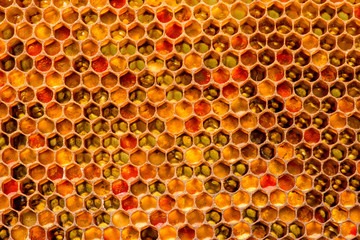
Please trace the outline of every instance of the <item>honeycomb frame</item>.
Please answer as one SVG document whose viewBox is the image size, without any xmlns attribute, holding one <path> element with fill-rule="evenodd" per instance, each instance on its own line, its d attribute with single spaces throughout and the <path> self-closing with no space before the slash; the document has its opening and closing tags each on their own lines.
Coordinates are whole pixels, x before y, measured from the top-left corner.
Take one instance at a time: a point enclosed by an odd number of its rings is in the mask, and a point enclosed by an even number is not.
<svg viewBox="0 0 360 240">
<path fill-rule="evenodd" d="M 0 239 L 26 240 L 67 239 L 73 240 L 154 239 L 275 239 L 360 239 L 360 172 L 359 167 L 360 129 L 360 0 L 45 0 L 0 0 Z"/>
</svg>

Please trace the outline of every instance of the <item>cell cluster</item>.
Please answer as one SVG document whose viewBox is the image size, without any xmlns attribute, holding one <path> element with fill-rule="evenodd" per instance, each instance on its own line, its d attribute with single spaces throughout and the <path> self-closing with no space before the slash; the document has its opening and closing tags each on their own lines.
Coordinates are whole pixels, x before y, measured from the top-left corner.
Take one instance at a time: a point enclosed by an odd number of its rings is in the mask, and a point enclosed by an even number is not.
<svg viewBox="0 0 360 240">
<path fill-rule="evenodd" d="M 0 0 L 0 240 L 62 240 L 125 239 L 129 240 L 254 239 L 276 240 L 308 239 L 360 239 L 360 171 L 358 165 L 360 146 L 360 0 L 56 0 Z"/>
</svg>

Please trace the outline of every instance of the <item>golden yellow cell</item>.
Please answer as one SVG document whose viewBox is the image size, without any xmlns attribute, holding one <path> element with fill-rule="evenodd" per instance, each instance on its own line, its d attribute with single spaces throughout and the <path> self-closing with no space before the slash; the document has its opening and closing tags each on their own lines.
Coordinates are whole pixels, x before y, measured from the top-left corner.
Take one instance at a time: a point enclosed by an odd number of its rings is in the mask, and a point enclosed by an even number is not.
<svg viewBox="0 0 360 240">
<path fill-rule="evenodd" d="M 313 237 L 313 238 L 317 238 L 321 236 L 322 236 L 322 226 L 321 224 L 314 221 L 311 222 L 307 224 L 306 225 L 306 231 L 307 235 Z"/>
<path fill-rule="evenodd" d="M 129 215 L 122 211 L 116 211 L 112 217 L 112 221 L 116 227 L 122 228 L 128 226 L 130 222 L 130 220 Z"/>
<path fill-rule="evenodd" d="M 9 200 L 6 195 L 2 194 L 0 196 L 0 208 L 1 210 L 6 209 L 9 207 Z"/>
<path fill-rule="evenodd" d="M 286 200 L 286 196 L 285 192 L 284 192 L 280 190 L 275 190 L 270 193 L 270 201 L 273 205 L 278 206 L 285 204 Z"/>
<path fill-rule="evenodd" d="M 18 225 L 13 228 L 12 227 L 11 234 L 12 238 L 15 240 L 25 240 L 28 236 L 28 230 L 23 226 Z"/>
<path fill-rule="evenodd" d="M 177 198 L 177 206 L 181 209 L 186 211 L 187 210 L 191 209 L 193 207 L 194 203 L 194 199 L 189 195 L 183 195 Z"/>
<path fill-rule="evenodd" d="M 173 179 L 167 184 L 168 190 L 171 194 L 173 194 L 183 192 L 185 188 L 185 185 L 181 180 L 177 179 Z"/>
<path fill-rule="evenodd" d="M 296 207 L 300 206 L 304 201 L 304 196 L 301 192 L 295 191 L 291 191 L 290 193 L 289 191 L 288 198 L 287 202 L 291 205 L 291 206 Z"/>
<path fill-rule="evenodd" d="M 335 128 L 343 128 L 345 126 L 346 122 L 346 117 L 343 113 L 337 112 L 330 116 L 330 125 Z"/>
<path fill-rule="evenodd" d="M 19 87 L 23 85 L 24 85 L 25 81 L 25 75 L 24 73 L 17 70 L 16 70 L 9 72 L 8 79 L 10 84 L 15 87 Z"/>
<path fill-rule="evenodd" d="M 200 180 L 196 179 L 192 179 L 186 183 L 186 191 L 191 194 L 197 194 L 203 191 L 203 184 Z"/>
<path fill-rule="evenodd" d="M 109 227 L 105 229 L 103 234 L 104 240 L 110 240 L 115 238 L 116 239 L 120 239 L 120 230 L 117 228 L 113 227 Z"/>
<path fill-rule="evenodd" d="M 140 150 L 137 151 L 130 155 L 130 161 L 134 164 L 139 166 L 144 164 L 146 161 L 146 153 Z"/>
<path fill-rule="evenodd" d="M 202 63 L 202 58 L 197 54 L 194 53 L 186 55 L 185 60 L 184 58 L 184 63 L 187 68 L 192 69 L 196 69 L 200 68 Z"/>
<path fill-rule="evenodd" d="M 182 119 L 174 118 L 172 119 L 171 119 L 166 122 L 166 126 L 167 130 L 171 133 L 176 134 L 180 133 L 184 128 L 183 120 Z"/>
<path fill-rule="evenodd" d="M 85 211 L 83 211 L 81 212 L 76 214 L 75 219 L 76 224 L 79 226 L 83 228 L 86 228 L 90 226 L 92 222 L 92 216 L 89 212 Z"/>
<path fill-rule="evenodd" d="M 358 206 L 354 206 L 356 207 L 351 208 L 349 212 L 349 216 L 351 220 L 355 222 L 359 222 L 360 220 L 360 207 Z"/>
<path fill-rule="evenodd" d="M 165 91 L 164 93 L 163 89 L 156 87 L 152 87 L 154 88 L 149 89 L 147 93 L 147 96 L 150 101 L 155 103 L 163 101 L 165 98 Z"/>
<path fill-rule="evenodd" d="M 58 164 L 62 166 L 65 166 L 71 163 L 73 155 L 72 152 L 66 149 L 62 149 L 58 151 L 57 150 L 55 159 Z"/>
<path fill-rule="evenodd" d="M 243 207 L 247 205 L 250 201 L 250 196 L 247 192 L 243 191 L 238 191 L 240 192 L 235 193 L 233 197 L 232 196 L 233 202 L 234 204 L 239 207 Z"/>
<path fill-rule="evenodd" d="M 172 210 L 168 215 L 168 221 L 171 225 L 176 227 L 177 226 L 181 226 L 185 221 L 185 215 L 182 211 L 178 210 Z"/>
<path fill-rule="evenodd" d="M 175 112 L 179 117 L 183 118 L 187 118 L 192 113 L 193 109 L 192 105 L 186 101 L 182 101 L 182 102 L 177 103 L 175 107 Z"/>
<path fill-rule="evenodd" d="M 140 201 L 140 207 L 145 211 L 154 210 L 157 206 L 157 201 L 155 197 L 151 196 L 144 196 Z"/>
<path fill-rule="evenodd" d="M 283 173 L 285 169 L 285 164 L 283 160 L 281 159 L 274 159 L 269 162 L 269 167 L 268 167 L 270 172 L 275 175 L 279 175 Z"/>
<path fill-rule="evenodd" d="M 93 240 L 101 238 L 102 233 L 101 229 L 100 229 L 96 227 L 91 227 L 87 229 L 86 230 L 84 234 L 86 240 Z"/>
<path fill-rule="evenodd" d="M 258 187 L 259 183 L 259 179 L 256 177 L 252 175 L 248 175 L 248 176 L 243 177 L 241 181 L 241 185 L 245 190 L 249 191 L 253 191 Z"/>
<path fill-rule="evenodd" d="M 198 209 L 206 208 L 211 206 L 213 202 L 213 198 L 209 195 L 205 193 L 202 193 L 196 197 L 195 202 L 196 205 Z"/>
<path fill-rule="evenodd" d="M 131 215 L 131 220 L 132 224 L 133 224 L 138 227 L 140 227 L 146 225 L 148 221 L 148 216 L 145 212 L 139 211 L 135 212 Z"/>
<path fill-rule="evenodd" d="M 340 204 L 344 206 L 345 207 L 351 207 L 355 205 L 356 201 L 356 197 L 355 193 L 354 193 L 350 191 L 345 191 L 341 193 L 340 198 Z"/>
<path fill-rule="evenodd" d="M 296 215 L 294 209 L 288 206 L 284 206 L 286 207 L 282 207 L 279 211 L 279 218 L 285 222 L 289 223 L 290 222 L 294 220 Z"/>
<path fill-rule="evenodd" d="M 342 222 L 346 220 L 348 218 L 348 214 L 346 209 L 339 206 L 338 206 L 333 209 L 332 208 L 331 214 L 333 219 L 338 222 Z"/>
<path fill-rule="evenodd" d="M 225 102 L 218 100 L 220 101 L 215 101 L 212 105 L 212 109 L 214 112 L 216 114 L 221 116 L 227 113 L 229 109 L 229 104 L 228 104 Z"/>
<path fill-rule="evenodd" d="M 127 226 L 129 227 L 125 227 L 122 231 L 121 236 L 123 239 L 134 240 L 138 239 L 139 237 L 139 233 L 137 229 L 131 226 Z"/>
<path fill-rule="evenodd" d="M 223 209 L 231 205 L 231 196 L 227 193 L 219 193 L 214 199 L 214 201 L 217 207 L 220 207 L 218 208 Z"/>
<path fill-rule="evenodd" d="M 277 151 L 278 155 L 281 159 L 288 160 L 292 158 L 294 153 L 294 148 L 291 144 L 287 143 L 283 143 L 285 144 L 281 144 L 277 147 Z"/>
<path fill-rule="evenodd" d="M 312 186 L 312 181 L 311 177 L 305 174 L 303 175 L 301 175 L 296 178 L 296 186 L 301 190 L 306 190 L 311 188 Z"/>
<path fill-rule="evenodd" d="M 205 218 L 203 214 L 200 210 L 195 209 L 195 210 L 192 211 L 187 214 L 186 217 L 189 224 L 193 225 L 197 225 L 202 224 Z"/>
<path fill-rule="evenodd" d="M 158 138 L 157 144 L 158 144 L 160 148 L 164 149 L 168 149 L 172 147 L 173 146 L 175 141 L 174 137 L 166 133 L 161 135 Z"/>
<path fill-rule="evenodd" d="M 261 207 L 265 206 L 268 202 L 268 196 L 265 192 L 261 191 L 259 191 L 255 192 L 252 196 L 252 202 L 255 206 L 260 207 Z"/>
<path fill-rule="evenodd" d="M 42 24 L 39 24 L 35 27 L 34 32 L 37 38 L 38 37 L 40 39 L 48 39 L 51 35 L 51 28 L 44 23 L 40 23 Z"/>
<path fill-rule="evenodd" d="M 160 166 L 158 170 L 158 174 L 161 179 L 165 180 L 170 179 L 174 176 L 175 172 L 175 168 L 173 167 L 169 164 L 165 164 L 161 166 Z"/>
<path fill-rule="evenodd" d="M 209 225 L 203 225 L 198 228 L 197 229 L 197 237 L 200 239 L 208 239 L 212 237 L 214 233 L 214 232 L 213 228 Z"/>
<path fill-rule="evenodd" d="M 235 223 L 239 222 L 239 221 L 241 217 L 241 213 L 238 209 L 234 207 L 231 207 L 227 209 L 224 212 L 224 220 L 229 223 Z"/>
<path fill-rule="evenodd" d="M 278 214 L 278 210 L 272 207 L 268 206 L 269 207 L 266 207 L 262 209 L 261 210 L 261 217 L 264 221 L 268 222 L 272 222 L 276 219 Z"/>
<path fill-rule="evenodd" d="M 171 226 L 166 226 L 162 227 L 159 231 L 159 235 L 161 240 L 168 240 L 175 239 L 176 237 L 176 229 Z"/>
</svg>

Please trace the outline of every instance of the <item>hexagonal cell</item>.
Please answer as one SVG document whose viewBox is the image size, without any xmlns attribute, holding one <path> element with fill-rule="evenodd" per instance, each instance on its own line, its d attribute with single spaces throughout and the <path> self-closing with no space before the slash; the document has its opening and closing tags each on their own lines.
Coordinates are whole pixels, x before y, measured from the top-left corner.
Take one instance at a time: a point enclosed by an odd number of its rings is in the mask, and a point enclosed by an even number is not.
<svg viewBox="0 0 360 240">
<path fill-rule="evenodd" d="M 50 178 L 52 180 L 58 180 L 62 178 L 63 176 L 63 168 L 57 165 L 52 165 L 48 167 L 47 174 L 48 178 Z"/>
<path fill-rule="evenodd" d="M 133 22 L 135 19 L 135 13 L 133 9 L 125 7 L 123 9 L 122 7 L 125 3 L 126 2 L 112 0 L 110 4 L 116 8 L 121 8 L 120 12 L 119 13 L 119 18 L 121 22 L 125 24 L 129 24 Z M 111 11 L 111 10 L 107 12 L 102 16 L 100 16 L 100 18 L 105 24 L 107 20 L 113 22 L 113 18 L 108 18 L 108 15 L 110 14 L 111 16 L 115 13 L 109 13 Z M 116 21 L 116 17 L 115 15 L 115 19 Z M 119 3 L 121 4 L 116 4 Z M 103 16 L 103 20 L 102 18 Z M 106 21 L 105 19 L 106 17 Z"/>
<path fill-rule="evenodd" d="M 353 20 L 349 21 L 346 25 L 346 32 L 353 36 L 357 36 L 359 33 L 358 29 L 359 25 L 360 24 L 356 21 Z"/>
<path fill-rule="evenodd" d="M 70 240 L 70 236 L 73 238 L 78 238 L 82 239 L 83 234 L 83 230 L 79 229 L 81 228 L 74 227 L 68 230 L 67 231 L 66 235 L 68 239 L 69 238 Z"/>
<path fill-rule="evenodd" d="M 50 209 L 54 212 L 56 212 L 60 211 L 64 208 L 65 204 L 65 203 L 64 199 L 59 196 L 55 195 L 56 196 L 51 196 L 48 200 L 48 205 Z"/>
<path fill-rule="evenodd" d="M 85 196 L 89 195 L 92 191 L 92 184 L 88 183 L 90 182 L 84 181 L 79 181 L 76 185 L 76 190 L 77 194 L 81 196 Z"/>
<path fill-rule="evenodd" d="M 51 149 L 56 150 L 62 147 L 63 145 L 63 138 L 59 135 L 56 134 L 56 135 L 51 136 L 47 138 L 48 145 Z"/>
<path fill-rule="evenodd" d="M 95 196 L 91 196 L 85 199 L 85 206 L 87 210 L 92 211 L 96 211 L 100 209 L 102 204 L 101 199 Z"/>
<path fill-rule="evenodd" d="M 141 238 L 140 238 L 141 240 L 150 239 L 157 239 L 158 237 L 158 232 L 155 228 L 151 227 L 147 227 L 142 229 L 140 234 Z"/>
<path fill-rule="evenodd" d="M 37 194 L 29 198 L 29 207 L 35 211 L 37 212 L 43 210 L 46 206 L 46 202 L 45 198 L 38 194 Z"/>
<path fill-rule="evenodd" d="M 20 188 L 21 192 L 27 195 L 29 195 L 33 194 L 36 190 L 36 185 L 31 179 L 27 178 L 23 180 L 20 184 Z M 33 171 L 31 170 L 35 168 L 33 168 L 29 170 L 30 176 L 32 172 Z"/>
<path fill-rule="evenodd" d="M 119 199 L 114 196 L 111 196 L 107 197 L 104 201 L 104 206 L 106 210 L 112 212 L 110 211 L 114 211 L 116 210 L 120 207 L 120 203 Z"/>
<path fill-rule="evenodd" d="M 9 227 L 13 226 L 18 222 L 19 218 L 18 214 L 14 211 L 13 210 L 9 211 L 9 210 L 5 212 L 2 215 L 2 221 L 4 225 Z"/>
<path fill-rule="evenodd" d="M 53 227 L 49 230 L 48 234 L 51 239 L 56 238 L 54 239 L 58 238 L 62 238 L 62 240 L 65 236 L 64 235 L 64 230 L 62 228 L 58 227 Z"/>
<path fill-rule="evenodd" d="M 268 234 L 269 230 L 269 229 L 268 225 L 262 222 L 259 222 L 251 226 L 252 234 L 254 236 L 257 238 L 263 238 Z"/>
</svg>

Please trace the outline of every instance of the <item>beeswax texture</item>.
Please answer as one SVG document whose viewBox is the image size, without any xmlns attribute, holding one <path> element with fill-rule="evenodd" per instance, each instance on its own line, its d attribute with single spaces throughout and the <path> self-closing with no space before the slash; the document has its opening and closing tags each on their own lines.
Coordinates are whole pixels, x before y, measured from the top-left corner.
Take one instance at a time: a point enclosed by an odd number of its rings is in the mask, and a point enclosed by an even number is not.
<svg viewBox="0 0 360 240">
<path fill-rule="evenodd" d="M 60 0 L 0 0 L 0 240 L 94 240 L 246 239 L 286 240 L 295 239 L 359 239 L 360 231 L 360 174 L 358 166 L 360 142 L 360 0 Z"/>
</svg>

